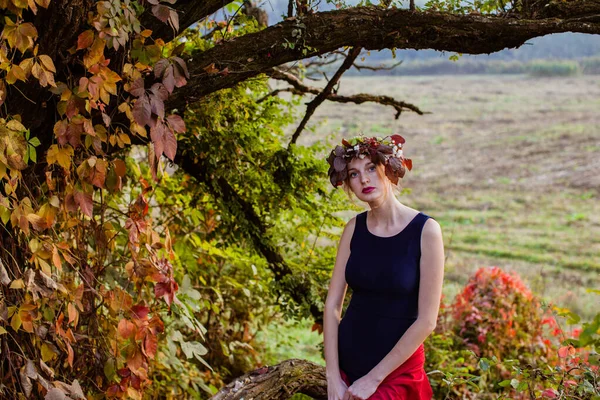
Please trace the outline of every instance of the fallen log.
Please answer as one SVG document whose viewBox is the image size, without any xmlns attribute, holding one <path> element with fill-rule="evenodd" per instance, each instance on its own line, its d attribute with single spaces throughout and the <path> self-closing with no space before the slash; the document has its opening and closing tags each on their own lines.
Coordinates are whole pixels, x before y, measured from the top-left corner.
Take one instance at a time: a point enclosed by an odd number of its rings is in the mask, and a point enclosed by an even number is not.
<svg viewBox="0 0 600 400">
<path fill-rule="evenodd" d="M 282 400 L 290 398 L 297 393 L 301 393 L 316 399 L 327 399 L 327 385 L 325 368 L 309 361 L 297 359 L 291 359 L 273 366 L 266 366 L 253 371 L 236 379 L 216 393 L 210 400 Z"/>
</svg>

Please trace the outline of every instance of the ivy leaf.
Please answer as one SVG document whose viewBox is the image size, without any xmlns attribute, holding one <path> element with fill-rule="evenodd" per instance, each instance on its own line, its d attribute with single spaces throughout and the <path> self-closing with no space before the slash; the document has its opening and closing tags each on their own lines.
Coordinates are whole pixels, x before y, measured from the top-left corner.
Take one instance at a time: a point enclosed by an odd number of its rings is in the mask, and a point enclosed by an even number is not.
<svg viewBox="0 0 600 400">
<path fill-rule="evenodd" d="M 91 194 L 81 192 L 76 190 L 74 193 L 74 199 L 76 203 L 81 209 L 83 213 L 87 216 L 91 218 L 93 215 L 93 200 Z"/>
<path fill-rule="evenodd" d="M 47 154 L 47 162 L 49 165 L 57 163 L 66 170 L 68 170 L 71 164 L 71 159 L 74 154 L 74 150 L 70 145 L 60 146 L 55 144 L 50 147 Z"/>
<path fill-rule="evenodd" d="M 165 87 L 169 93 L 172 93 L 174 89 L 175 85 L 175 79 L 173 71 L 173 65 L 169 65 L 165 70 L 162 80 L 162 82 Z"/>
<path fill-rule="evenodd" d="M 77 50 L 86 49 L 92 45 L 94 41 L 94 33 L 91 29 L 83 32 L 78 36 L 77 47 L 76 51 Z"/>
<path fill-rule="evenodd" d="M 152 6 L 152 14 L 160 20 L 161 22 L 166 23 L 169 19 L 171 17 L 170 12 L 171 9 L 169 7 L 159 4 Z"/>
<path fill-rule="evenodd" d="M 165 143 L 164 151 L 165 155 L 171 160 L 174 161 L 177 149 L 177 140 L 174 133 L 172 129 L 165 127 L 164 130 L 164 145 Z"/>
<path fill-rule="evenodd" d="M 148 98 L 145 94 L 137 99 L 133 107 L 132 112 L 135 122 L 142 126 L 151 123 L 151 111 L 152 109 Z"/>
<path fill-rule="evenodd" d="M 35 27 L 32 23 L 15 24 L 9 17 L 5 17 L 5 25 L 1 37 L 7 40 L 10 47 L 15 47 L 21 51 L 21 53 L 25 53 L 29 48 L 33 48 L 34 40 L 39 36 Z"/>
<path fill-rule="evenodd" d="M 131 86 L 129 91 L 133 96 L 138 97 L 142 96 L 145 92 L 144 84 L 144 80 L 143 78 L 139 78 L 133 82 Z"/>
<path fill-rule="evenodd" d="M 165 127 L 163 123 L 159 123 L 151 129 L 151 140 L 154 145 L 154 149 L 157 160 L 163 153 L 165 144 L 164 143 L 164 133 Z"/>
<path fill-rule="evenodd" d="M 180 116 L 175 114 L 172 114 L 167 117 L 167 121 L 169 125 L 175 132 L 180 133 L 184 133 L 186 130 L 185 122 L 184 121 Z"/>
<path fill-rule="evenodd" d="M 149 307 L 146 306 L 142 304 L 141 304 L 136 305 L 131 307 L 131 311 L 133 318 L 138 319 L 142 319 L 140 320 L 146 319 L 150 310 Z"/>
<path fill-rule="evenodd" d="M 103 39 L 96 37 L 91 47 L 88 52 L 84 57 L 84 66 L 89 69 L 96 64 L 102 59 L 104 54 L 104 50 L 106 43 Z"/>
<path fill-rule="evenodd" d="M 43 65 L 46 70 L 51 72 L 56 73 L 55 65 L 50 57 L 46 55 L 39 55 L 38 58 L 39 58 L 42 65 Z"/>
<path fill-rule="evenodd" d="M 137 328 L 135 324 L 125 318 L 123 318 L 119 321 L 117 329 L 119 336 L 123 338 L 124 339 L 134 338 L 137 331 Z"/>
<path fill-rule="evenodd" d="M 158 116 L 158 118 L 163 119 L 165 114 L 165 109 L 163 100 L 157 96 L 153 94 L 149 96 L 151 105 L 151 112 L 154 114 Z"/>
<path fill-rule="evenodd" d="M 154 359 L 158 346 L 158 338 L 155 334 L 148 333 L 147 335 L 146 333 L 144 340 L 142 350 L 144 354 L 147 358 Z"/>
<path fill-rule="evenodd" d="M 169 65 L 170 65 L 168 59 L 162 58 L 164 59 L 159 60 L 154 66 L 154 70 L 155 78 L 159 79 L 163 76 L 164 72 Z"/>
</svg>

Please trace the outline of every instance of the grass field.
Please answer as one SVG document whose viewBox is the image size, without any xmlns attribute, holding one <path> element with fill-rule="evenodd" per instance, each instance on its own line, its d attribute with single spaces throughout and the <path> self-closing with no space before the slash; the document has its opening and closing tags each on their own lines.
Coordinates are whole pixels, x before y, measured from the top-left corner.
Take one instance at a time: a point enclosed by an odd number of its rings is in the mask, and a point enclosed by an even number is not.
<svg viewBox="0 0 600 400">
<path fill-rule="evenodd" d="M 405 154 L 413 160 L 414 168 L 407 176 L 403 185 L 409 192 L 400 198 L 403 203 L 436 218 L 442 226 L 445 238 L 446 258 L 445 296 L 450 300 L 478 267 L 495 265 L 517 272 L 536 294 L 563 307 L 568 307 L 588 318 L 598 311 L 600 298 L 585 289 L 600 289 L 600 77 L 587 76 L 568 78 L 532 78 L 524 76 L 440 76 L 436 77 L 344 77 L 339 94 L 366 93 L 386 95 L 411 103 L 430 113 L 422 116 L 407 111 L 396 121 L 393 109 L 375 104 L 356 105 L 324 103 L 310 120 L 316 130 L 304 133 L 300 143 L 307 144 L 333 133 L 337 139 L 362 133 L 382 136 L 398 132 L 406 138 Z M 320 339 L 311 337 L 309 341 L 317 344 Z M 301 323 L 297 329 L 307 329 Z M 300 350 L 296 357 L 304 357 Z"/>
</svg>

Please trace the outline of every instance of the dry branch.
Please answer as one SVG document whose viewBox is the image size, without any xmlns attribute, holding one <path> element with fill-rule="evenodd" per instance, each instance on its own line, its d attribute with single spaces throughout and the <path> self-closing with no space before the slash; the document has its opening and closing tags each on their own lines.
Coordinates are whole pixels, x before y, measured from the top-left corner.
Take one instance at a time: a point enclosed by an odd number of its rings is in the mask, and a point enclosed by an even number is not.
<svg viewBox="0 0 600 400">
<path fill-rule="evenodd" d="M 292 136 L 290 144 L 295 144 L 300 134 L 303 130 L 316 109 L 332 92 L 333 88 L 337 83 L 343 74 L 352 66 L 362 49 L 358 47 L 350 50 L 345 60 L 327 84 L 307 106 L 305 115 Z"/>
<path fill-rule="evenodd" d="M 412 111 L 420 115 L 427 113 L 416 106 L 407 102 L 399 101 L 389 96 L 366 94 L 363 93 L 347 96 L 340 95 L 336 93 L 331 93 L 327 96 L 326 100 L 335 102 L 361 104 L 367 102 L 372 102 L 387 106 L 393 107 L 396 111 L 396 119 L 399 117 L 402 111 L 407 110 Z M 264 101 L 267 97 L 276 95 L 282 92 L 289 92 L 297 95 L 314 94 L 316 95 L 320 93 L 320 89 L 306 85 L 300 79 L 294 75 L 274 68 L 269 74 L 272 78 L 285 81 L 293 86 L 290 88 L 276 89 L 263 98 L 258 101 Z"/>
</svg>

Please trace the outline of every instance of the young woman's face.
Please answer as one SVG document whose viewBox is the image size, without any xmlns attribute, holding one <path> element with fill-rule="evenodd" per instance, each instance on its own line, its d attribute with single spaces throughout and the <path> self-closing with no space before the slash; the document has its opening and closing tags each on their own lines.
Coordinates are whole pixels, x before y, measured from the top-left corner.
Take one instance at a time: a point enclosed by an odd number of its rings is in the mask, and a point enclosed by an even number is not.
<svg viewBox="0 0 600 400">
<path fill-rule="evenodd" d="M 385 195 L 388 188 L 384 179 L 385 175 L 377 168 L 383 168 L 383 165 L 377 166 L 367 157 L 363 159 L 352 159 L 348 165 L 348 181 L 350 188 L 360 201 L 371 202 Z"/>
</svg>

